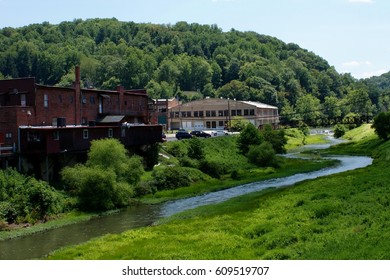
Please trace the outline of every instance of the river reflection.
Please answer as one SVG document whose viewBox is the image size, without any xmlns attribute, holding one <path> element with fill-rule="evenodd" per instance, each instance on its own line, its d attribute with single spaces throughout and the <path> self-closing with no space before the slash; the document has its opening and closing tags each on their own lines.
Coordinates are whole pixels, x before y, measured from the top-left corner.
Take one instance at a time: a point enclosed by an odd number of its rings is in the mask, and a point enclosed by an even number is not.
<svg viewBox="0 0 390 280">
<path fill-rule="evenodd" d="M 293 175 L 288 177 L 247 184 L 232 188 L 195 197 L 169 202 L 159 205 L 142 205 L 131 207 L 123 210 L 116 214 L 95 218 L 89 221 L 63 227 L 15 239 L 0 241 L 0 259 L 4 260 L 33 259 L 43 257 L 52 251 L 65 246 L 77 244 L 84 242 L 96 237 L 112 233 L 120 233 L 127 230 L 151 225 L 160 218 L 170 216 L 177 213 L 200 206 L 222 202 L 234 197 L 272 187 L 280 187 L 294 184 L 301 181 L 364 167 L 372 164 L 372 159 L 367 157 L 337 156 L 332 158 L 340 160 L 340 164 L 334 167 L 328 168 L 313 172 Z M 324 145 L 314 147 L 317 148 L 324 148 Z"/>
</svg>

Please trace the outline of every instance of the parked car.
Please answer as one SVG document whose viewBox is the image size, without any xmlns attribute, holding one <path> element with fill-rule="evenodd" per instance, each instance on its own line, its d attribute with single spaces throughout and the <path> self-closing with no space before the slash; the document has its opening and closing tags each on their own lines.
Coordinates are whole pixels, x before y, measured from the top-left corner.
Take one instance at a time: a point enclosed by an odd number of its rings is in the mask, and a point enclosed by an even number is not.
<svg viewBox="0 0 390 280">
<path fill-rule="evenodd" d="M 223 130 L 217 130 L 212 132 L 212 136 L 223 136 L 228 135 L 228 132 Z"/>
<path fill-rule="evenodd" d="M 193 136 L 207 138 L 211 137 L 211 134 L 204 132 L 205 131 L 193 130 L 195 131 L 191 131 L 190 134 Z"/>
<path fill-rule="evenodd" d="M 188 131 L 181 129 L 176 133 L 176 138 L 179 140 L 183 139 L 187 139 L 192 138 L 192 136 Z"/>
</svg>

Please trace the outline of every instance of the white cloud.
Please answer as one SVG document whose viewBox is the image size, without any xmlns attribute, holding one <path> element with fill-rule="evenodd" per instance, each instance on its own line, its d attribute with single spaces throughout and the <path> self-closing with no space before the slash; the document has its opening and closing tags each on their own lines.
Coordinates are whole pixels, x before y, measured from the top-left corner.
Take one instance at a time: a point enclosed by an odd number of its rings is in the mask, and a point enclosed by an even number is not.
<svg viewBox="0 0 390 280">
<path fill-rule="evenodd" d="M 369 4 L 374 3 L 374 0 L 348 0 L 348 2 L 353 3 L 364 3 Z"/>
<path fill-rule="evenodd" d="M 358 78 L 369 78 L 375 76 L 379 76 L 388 72 L 389 72 L 389 70 L 383 69 L 379 69 L 379 70 L 368 72 L 364 72 L 357 74 Z"/>
<path fill-rule="evenodd" d="M 369 61 L 348 61 L 350 62 L 346 62 L 342 63 L 342 66 L 345 67 L 355 67 L 366 66 L 370 66 L 373 64 Z"/>
</svg>

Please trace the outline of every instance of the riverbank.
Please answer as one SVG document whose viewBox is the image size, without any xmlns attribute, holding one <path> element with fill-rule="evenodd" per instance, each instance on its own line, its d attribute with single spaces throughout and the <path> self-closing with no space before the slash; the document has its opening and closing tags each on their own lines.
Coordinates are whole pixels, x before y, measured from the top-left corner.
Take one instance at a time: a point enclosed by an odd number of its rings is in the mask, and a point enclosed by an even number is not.
<svg viewBox="0 0 390 280">
<path fill-rule="evenodd" d="M 230 175 L 218 179 L 192 184 L 191 186 L 172 190 L 161 191 L 154 194 L 145 196 L 138 201 L 141 203 L 154 204 L 161 203 L 165 201 L 173 200 L 203 194 L 233 187 L 238 185 L 275 178 L 285 177 L 297 173 L 303 173 L 317 170 L 334 165 L 336 161 L 316 161 L 310 162 L 305 160 L 293 159 L 282 159 L 280 169 L 270 168 L 243 169 L 237 178 L 232 179 Z M 21 237 L 65 226 L 86 221 L 104 215 L 108 215 L 118 210 L 102 213 L 90 213 L 74 212 L 62 214 L 50 217 L 48 221 L 34 224 L 19 225 L 14 227 L 10 226 L 0 231 L 0 241 L 15 238 Z M 294 147 L 302 145 L 302 139 L 303 135 L 295 132 L 294 137 L 289 137 L 289 147 Z M 313 135 L 307 138 L 309 143 L 322 143 L 326 141 L 323 136 L 317 136 Z M 294 141 L 298 138 L 300 140 Z"/>
<path fill-rule="evenodd" d="M 287 188 L 266 190 L 238 197 L 217 205 L 206 206 L 184 212 L 164 220 L 157 226 L 128 231 L 122 234 L 104 237 L 81 245 L 63 249 L 51 254 L 48 259 L 339 259 L 388 259 L 390 255 L 389 229 L 390 225 L 390 173 L 383 171 L 388 169 L 388 156 L 390 149 L 390 144 L 381 142 L 374 138 L 342 146 L 343 151 L 349 145 L 348 151 L 362 152 L 361 146 L 373 148 L 364 152 L 375 155 L 376 159 L 372 166 L 322 178 L 303 182 Z"/>
</svg>

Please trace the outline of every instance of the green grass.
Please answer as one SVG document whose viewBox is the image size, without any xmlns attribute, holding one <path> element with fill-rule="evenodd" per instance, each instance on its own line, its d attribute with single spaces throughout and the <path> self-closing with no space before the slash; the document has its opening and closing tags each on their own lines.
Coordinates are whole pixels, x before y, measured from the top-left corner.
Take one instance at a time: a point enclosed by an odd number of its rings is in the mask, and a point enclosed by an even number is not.
<svg viewBox="0 0 390 280">
<path fill-rule="evenodd" d="M 369 167 L 300 183 L 293 186 L 280 189 L 271 189 L 235 198 L 217 205 L 211 205 L 187 211 L 161 221 L 159 225 L 128 231 L 122 234 L 105 236 L 77 246 L 62 249 L 50 255 L 48 259 L 304 259 L 308 260 L 333 259 L 390 259 L 390 177 L 388 157 L 382 154 L 390 150 L 390 144 L 365 139 L 366 147 L 376 147 L 374 153 L 379 153 L 373 165 Z M 361 142 L 351 144 L 349 150 L 359 151 Z"/>
</svg>

